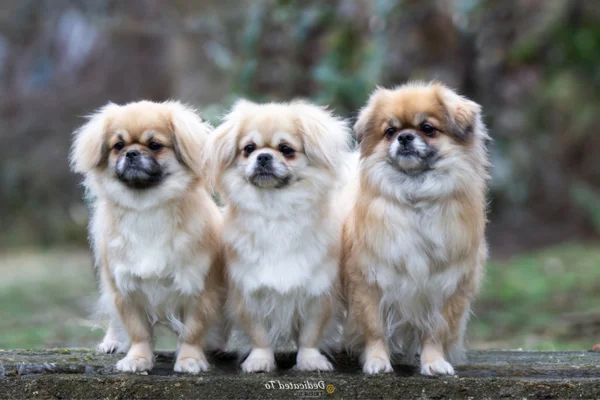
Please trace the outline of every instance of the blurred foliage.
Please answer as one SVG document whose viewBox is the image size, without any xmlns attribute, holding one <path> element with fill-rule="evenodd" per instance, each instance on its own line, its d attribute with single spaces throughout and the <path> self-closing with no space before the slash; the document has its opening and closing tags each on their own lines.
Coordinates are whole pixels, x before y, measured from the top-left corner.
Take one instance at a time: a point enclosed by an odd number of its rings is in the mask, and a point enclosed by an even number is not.
<svg viewBox="0 0 600 400">
<path fill-rule="evenodd" d="M 110 100 L 120 103 L 146 98 L 157 100 L 176 98 L 196 105 L 205 117 L 215 125 L 239 96 L 259 101 L 285 101 L 299 96 L 327 106 L 352 119 L 377 85 L 392 86 L 416 79 L 439 79 L 482 104 L 493 141 L 490 147 L 493 164 L 491 188 L 490 238 L 492 253 L 500 255 L 566 240 L 587 238 L 598 233 L 600 166 L 596 155 L 600 149 L 600 137 L 595 133 L 600 113 L 600 2 L 580 0 L 339 0 L 322 1 L 258 0 L 174 0 L 167 2 L 159 0 L 6 0 L 0 8 L 0 103 L 0 136 L 12 149 L 0 162 L 0 245 L 84 243 L 86 215 L 77 178 L 68 172 L 67 159 L 71 131 L 84 120 L 80 118 Z"/>
<path fill-rule="evenodd" d="M 85 244 L 87 215 L 78 176 L 69 173 L 67 160 L 72 131 L 85 121 L 82 117 L 109 101 L 121 103 L 142 99 L 180 99 L 196 106 L 214 126 L 240 96 L 259 101 L 286 101 L 299 96 L 329 107 L 351 120 L 376 86 L 395 86 L 410 80 L 438 79 L 482 104 L 491 136 L 492 173 L 489 236 L 493 257 L 470 329 L 472 347 L 521 347 L 529 349 L 589 348 L 600 330 L 597 301 L 600 255 L 597 247 L 572 243 L 593 243 L 600 230 L 600 136 L 595 132 L 600 123 L 600 1 L 592 0 L 171 0 L 3 0 L 0 11 L 0 139 L 9 145 L 0 163 L 0 249 L 22 246 Z M 0 347 L 93 346 L 101 332 L 88 333 L 93 323 L 88 319 L 96 290 L 88 253 L 70 252 L 1 258 L 0 303 Z M 563 243 L 548 250 L 531 252 L 530 248 Z M 158 343 L 174 345 L 170 335 Z"/>
<path fill-rule="evenodd" d="M 600 291 L 600 250 L 596 247 L 573 244 L 567 244 L 548 250 L 531 254 L 526 254 L 503 261 L 492 262 L 488 267 L 481 296 L 476 302 L 470 326 L 472 344 L 497 348 L 519 348 L 546 350 L 558 350 L 570 348 L 590 349 L 597 341 L 600 330 L 600 308 L 596 294 Z"/>
</svg>

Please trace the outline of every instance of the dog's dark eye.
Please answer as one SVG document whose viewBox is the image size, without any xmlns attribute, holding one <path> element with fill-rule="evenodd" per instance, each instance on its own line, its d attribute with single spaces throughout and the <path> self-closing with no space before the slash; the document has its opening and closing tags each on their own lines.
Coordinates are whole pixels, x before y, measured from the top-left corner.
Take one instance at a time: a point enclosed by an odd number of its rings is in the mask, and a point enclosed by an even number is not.
<svg viewBox="0 0 600 400">
<path fill-rule="evenodd" d="M 290 157 L 294 155 L 295 151 L 294 149 L 286 145 L 280 145 L 279 149 L 282 154 L 286 157 Z"/>
<path fill-rule="evenodd" d="M 423 124 L 421 127 L 422 132 L 426 135 L 428 136 L 432 136 L 435 134 L 436 130 L 437 129 L 428 124 Z"/>
<path fill-rule="evenodd" d="M 125 146 L 126 145 L 122 142 L 118 142 L 113 146 L 114 150 L 118 151 L 122 150 Z"/>
<path fill-rule="evenodd" d="M 256 146 L 253 144 L 249 144 L 245 146 L 243 150 L 245 155 L 248 156 L 253 152 L 256 150 Z"/>
<path fill-rule="evenodd" d="M 395 133 L 397 129 L 394 127 L 390 127 L 385 130 L 385 135 L 388 139 L 392 137 Z"/>
<path fill-rule="evenodd" d="M 156 142 L 151 142 L 148 146 L 149 149 L 155 152 L 157 152 L 161 150 L 164 146 L 160 143 Z"/>
</svg>

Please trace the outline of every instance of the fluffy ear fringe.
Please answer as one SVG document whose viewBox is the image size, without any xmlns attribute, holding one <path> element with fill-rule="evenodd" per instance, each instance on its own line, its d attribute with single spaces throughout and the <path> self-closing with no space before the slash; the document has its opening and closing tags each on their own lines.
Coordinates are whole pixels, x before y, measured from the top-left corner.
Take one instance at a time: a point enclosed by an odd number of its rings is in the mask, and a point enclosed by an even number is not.
<svg viewBox="0 0 600 400">
<path fill-rule="evenodd" d="M 211 125 L 203 121 L 195 110 L 181 103 L 174 101 L 166 103 L 171 107 L 171 121 L 175 138 L 174 145 L 176 155 L 180 161 L 187 166 L 198 176 L 203 176 L 206 172 L 207 166 L 208 150 L 207 152 L 209 134 L 212 129 Z"/>
<path fill-rule="evenodd" d="M 350 149 L 351 136 L 350 131 L 345 121 L 335 116 L 328 110 L 324 108 L 303 102 L 296 102 L 291 105 L 296 108 L 299 121 L 298 121 L 303 133 L 304 143 L 304 150 L 308 158 L 319 165 L 334 171 L 338 171 L 344 162 L 344 157 Z"/>
<path fill-rule="evenodd" d="M 372 93 L 369 98 L 366 105 L 360 110 L 356 121 L 354 125 L 354 130 L 357 142 L 360 144 L 364 136 L 367 132 L 371 130 L 371 116 L 373 112 L 377 105 L 377 102 L 380 96 L 384 94 L 387 90 L 381 87 L 377 87 Z"/>
<path fill-rule="evenodd" d="M 221 174 L 234 160 L 237 150 L 237 124 L 231 120 L 226 120 L 216 128 L 210 138 L 209 168 L 211 171 L 211 185 L 214 187 L 218 186 Z"/>
<path fill-rule="evenodd" d="M 70 154 L 70 166 L 73 172 L 84 174 L 101 165 L 106 159 L 108 155 L 108 149 L 105 142 L 105 130 L 107 118 L 120 106 L 113 103 L 109 103 L 104 106 L 88 117 L 88 122 L 73 132 L 74 139 Z"/>
<path fill-rule="evenodd" d="M 480 105 L 458 94 L 454 91 L 446 86 L 438 82 L 431 84 L 436 87 L 438 91 L 438 96 L 440 101 L 444 106 L 446 115 L 448 130 L 456 140 L 462 143 L 468 142 L 477 134 L 485 134 L 484 130 L 477 128 L 482 125 L 482 109 Z"/>
<path fill-rule="evenodd" d="M 222 172 L 234 161 L 237 151 L 237 141 L 240 122 L 244 115 L 251 112 L 258 105 L 248 100 L 242 99 L 236 102 L 229 113 L 225 117 L 223 122 L 214 131 L 210 137 L 210 142 L 209 147 L 210 149 L 208 157 L 211 174 L 211 180 L 212 186 L 217 186 Z"/>
</svg>

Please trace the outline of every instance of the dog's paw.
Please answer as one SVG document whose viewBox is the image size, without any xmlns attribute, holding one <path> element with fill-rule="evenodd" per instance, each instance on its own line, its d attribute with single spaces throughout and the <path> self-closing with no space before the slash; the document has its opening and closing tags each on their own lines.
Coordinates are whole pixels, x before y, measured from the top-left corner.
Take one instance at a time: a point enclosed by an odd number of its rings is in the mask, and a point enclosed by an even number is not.
<svg viewBox="0 0 600 400">
<path fill-rule="evenodd" d="M 101 353 L 109 354 L 119 352 L 123 352 L 121 343 L 115 340 L 103 340 L 97 347 L 97 351 Z"/>
<path fill-rule="evenodd" d="M 446 361 L 442 359 L 437 360 L 429 363 L 422 363 L 420 373 L 423 375 L 429 376 L 450 375 L 454 375 L 454 370 L 451 364 Z"/>
<path fill-rule="evenodd" d="M 179 359 L 175 362 L 174 371 L 177 372 L 192 374 L 197 374 L 201 372 L 205 372 L 209 370 L 210 366 L 206 359 L 199 359 L 190 357 L 186 357 L 188 358 Z"/>
<path fill-rule="evenodd" d="M 264 372 L 270 372 L 275 370 L 276 366 L 274 357 L 272 353 L 261 349 L 257 349 L 252 351 L 245 361 L 241 364 L 242 371 L 247 373 Z"/>
<path fill-rule="evenodd" d="M 275 364 L 274 360 L 267 358 L 247 358 L 242 365 L 242 371 L 247 373 L 264 372 L 272 372 L 275 368 Z"/>
<path fill-rule="evenodd" d="M 394 372 L 389 359 L 385 359 L 377 357 L 366 358 L 363 368 L 364 373 L 372 375 L 372 374 L 387 373 Z"/>
<path fill-rule="evenodd" d="M 128 356 L 117 362 L 116 367 L 117 370 L 123 372 L 140 372 L 152 370 L 153 364 L 152 360 L 146 358 L 140 357 L 136 357 Z"/>
<path fill-rule="evenodd" d="M 326 357 L 320 354 L 309 357 L 303 358 L 298 359 L 296 364 L 295 369 L 301 371 L 333 371 L 333 366 Z"/>
</svg>

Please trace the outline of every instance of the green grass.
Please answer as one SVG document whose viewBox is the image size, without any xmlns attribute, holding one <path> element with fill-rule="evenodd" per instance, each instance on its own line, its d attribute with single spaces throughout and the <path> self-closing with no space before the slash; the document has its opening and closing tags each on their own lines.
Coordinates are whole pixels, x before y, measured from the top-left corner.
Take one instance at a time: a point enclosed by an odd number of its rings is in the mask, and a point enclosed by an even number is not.
<svg viewBox="0 0 600 400">
<path fill-rule="evenodd" d="M 0 282 L 0 348 L 94 347 L 102 338 L 103 332 L 99 323 L 91 319 L 97 294 L 97 288 L 90 253 L 83 250 L 55 250 L 42 252 L 29 251 L 0 256 L 0 274 L 3 278 Z M 175 348 L 176 338 L 165 330 L 157 330 L 157 348 Z"/>
<path fill-rule="evenodd" d="M 528 254 L 519 255 L 505 261 L 493 261 L 489 263 L 482 293 L 476 302 L 468 331 L 470 348 L 520 348 L 532 350 L 589 349 L 600 340 L 600 244 L 592 245 L 567 244 Z M 0 344 L 1 348 L 94 347 L 102 337 L 102 330 L 93 328 L 97 325 L 90 317 L 96 297 L 96 283 L 90 255 L 86 250 L 22 251 L 0 257 Z M 157 348 L 175 348 L 175 335 L 164 330 L 158 330 Z"/>
<path fill-rule="evenodd" d="M 488 266 L 482 292 L 476 303 L 472 320 L 469 328 L 471 345 L 483 348 L 517 348 L 547 350 L 574 349 L 589 349 L 600 340 L 600 276 L 600 245 L 567 244 L 533 253 L 520 255 L 506 261 L 491 261 Z"/>
</svg>

